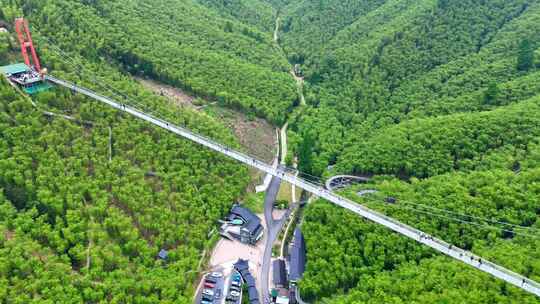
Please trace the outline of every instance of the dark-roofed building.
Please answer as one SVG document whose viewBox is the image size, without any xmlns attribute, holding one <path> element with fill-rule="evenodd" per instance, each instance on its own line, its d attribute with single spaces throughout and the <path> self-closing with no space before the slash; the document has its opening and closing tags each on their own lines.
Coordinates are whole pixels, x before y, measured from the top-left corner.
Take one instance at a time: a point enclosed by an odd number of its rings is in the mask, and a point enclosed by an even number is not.
<svg viewBox="0 0 540 304">
<path fill-rule="evenodd" d="M 255 280 L 253 276 L 251 275 L 249 271 L 246 274 L 245 272 L 245 276 L 244 278 L 246 285 L 251 286 L 255 286 Z"/>
<path fill-rule="evenodd" d="M 258 292 L 255 286 L 249 286 L 248 288 L 248 292 L 250 303 L 259 303 L 259 297 Z"/>
<path fill-rule="evenodd" d="M 295 228 L 293 241 L 290 252 L 289 273 L 289 279 L 291 283 L 295 284 L 303 275 L 305 268 L 306 258 L 306 254 L 305 241 L 302 233 L 299 228 Z"/>
<path fill-rule="evenodd" d="M 241 275 L 247 287 L 248 291 L 249 303 L 252 304 L 260 304 L 259 295 L 256 286 L 255 280 L 251 274 L 249 270 L 249 265 L 247 260 L 239 259 L 234 265 L 234 267 Z"/>
<path fill-rule="evenodd" d="M 229 238 L 231 237 L 240 240 L 242 243 L 254 245 L 258 240 L 260 240 L 263 234 L 263 227 L 260 218 L 248 209 L 243 207 L 238 204 L 234 204 L 232 208 L 230 213 L 227 219 L 229 223 L 232 223 L 239 220 L 243 223 L 241 226 L 234 225 L 224 224 L 221 229 L 221 234 Z"/>
<path fill-rule="evenodd" d="M 277 259 L 272 262 L 273 275 L 273 280 L 275 287 L 283 287 L 287 286 L 287 277 L 285 261 L 281 259 Z"/>
<path fill-rule="evenodd" d="M 234 264 L 234 268 L 239 272 L 242 274 L 243 271 L 249 271 L 249 265 L 247 260 L 240 259 Z"/>
</svg>

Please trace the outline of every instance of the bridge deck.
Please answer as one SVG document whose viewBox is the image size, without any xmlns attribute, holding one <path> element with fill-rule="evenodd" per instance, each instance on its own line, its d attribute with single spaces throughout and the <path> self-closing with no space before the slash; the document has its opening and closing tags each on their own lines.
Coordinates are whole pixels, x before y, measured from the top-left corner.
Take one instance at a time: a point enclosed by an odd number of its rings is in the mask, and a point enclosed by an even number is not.
<svg viewBox="0 0 540 304">
<path fill-rule="evenodd" d="M 318 185 L 309 182 L 296 176 L 293 172 L 288 172 L 281 168 L 276 168 L 257 159 L 240 152 L 233 150 L 210 139 L 145 113 L 127 105 L 116 102 L 111 99 L 98 94 L 92 91 L 63 80 L 46 75 L 47 80 L 97 100 L 119 110 L 127 113 L 202 145 L 250 166 L 277 177 L 359 215 L 365 218 L 382 225 L 398 233 L 408 237 L 462 262 L 494 276 L 535 295 L 540 296 L 540 284 L 525 277 L 473 254 L 427 234 L 419 230 L 356 203 L 346 198 L 340 196 Z"/>
</svg>

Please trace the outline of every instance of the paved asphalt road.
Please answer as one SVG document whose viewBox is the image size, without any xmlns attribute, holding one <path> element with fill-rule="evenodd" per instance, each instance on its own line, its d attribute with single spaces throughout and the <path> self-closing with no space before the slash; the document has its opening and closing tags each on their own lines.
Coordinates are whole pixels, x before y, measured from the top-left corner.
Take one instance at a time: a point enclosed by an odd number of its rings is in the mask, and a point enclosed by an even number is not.
<svg viewBox="0 0 540 304">
<path fill-rule="evenodd" d="M 261 284 L 261 301 L 263 304 L 268 302 L 269 296 L 269 281 L 268 283 L 270 265 L 272 250 L 272 246 L 279 233 L 283 220 L 275 222 L 272 215 L 273 206 L 277 196 L 281 182 L 281 178 L 273 177 L 267 190 L 264 202 L 264 213 L 267 230 L 267 234 L 265 247 L 261 270 L 260 276 Z"/>
<path fill-rule="evenodd" d="M 264 212 L 267 229 L 267 235 L 263 259 L 260 276 L 261 284 L 261 302 L 264 304 L 269 303 L 270 296 L 269 295 L 269 273 L 272 254 L 272 246 L 278 236 L 291 212 L 294 208 L 292 205 L 282 218 L 278 220 L 274 220 L 272 214 L 273 206 L 277 196 L 281 182 L 281 178 L 273 177 L 265 196 L 264 207 Z"/>
</svg>

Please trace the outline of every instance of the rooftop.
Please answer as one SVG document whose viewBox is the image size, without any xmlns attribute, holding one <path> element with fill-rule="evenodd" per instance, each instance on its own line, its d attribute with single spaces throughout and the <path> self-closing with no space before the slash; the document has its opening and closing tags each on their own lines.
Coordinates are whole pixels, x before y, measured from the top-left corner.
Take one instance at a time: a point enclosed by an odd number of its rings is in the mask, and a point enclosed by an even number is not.
<svg viewBox="0 0 540 304">
<path fill-rule="evenodd" d="M 168 253 L 165 249 L 161 249 L 158 254 L 159 258 L 163 259 L 163 260 L 167 259 L 168 255 Z"/>
<path fill-rule="evenodd" d="M 291 281 L 295 281 L 301 278 L 305 270 L 306 256 L 305 241 L 302 233 L 299 228 L 296 228 L 294 234 L 294 239 L 291 248 L 289 271 L 289 278 Z"/>
<path fill-rule="evenodd" d="M 254 304 L 260 304 L 259 297 L 256 287 L 255 281 L 249 270 L 248 260 L 239 259 L 234 265 L 235 269 L 240 273 L 244 281 L 248 288 L 249 303 Z"/>
<path fill-rule="evenodd" d="M 236 204 L 232 207 L 230 216 L 232 221 L 235 217 L 239 217 L 245 222 L 243 228 L 247 229 L 252 236 L 259 236 L 263 229 L 260 218 L 248 209 L 243 207 L 238 204 Z"/>
<path fill-rule="evenodd" d="M 30 70 L 30 69 L 26 64 L 22 63 L 16 63 L 18 64 L 14 64 L 0 67 L 0 72 L 1 72 L 7 76 L 9 76 L 15 74 L 26 72 Z"/>
<path fill-rule="evenodd" d="M 287 284 L 287 277 L 285 265 L 285 261 L 280 259 L 275 259 L 272 264 L 273 270 L 273 281 L 275 286 L 279 285 L 283 286 Z"/>
<path fill-rule="evenodd" d="M 257 221 L 260 222 L 260 219 L 252 212 L 248 209 L 243 207 L 238 204 L 236 204 L 232 207 L 231 212 L 231 214 L 241 217 L 245 222 Z"/>
</svg>

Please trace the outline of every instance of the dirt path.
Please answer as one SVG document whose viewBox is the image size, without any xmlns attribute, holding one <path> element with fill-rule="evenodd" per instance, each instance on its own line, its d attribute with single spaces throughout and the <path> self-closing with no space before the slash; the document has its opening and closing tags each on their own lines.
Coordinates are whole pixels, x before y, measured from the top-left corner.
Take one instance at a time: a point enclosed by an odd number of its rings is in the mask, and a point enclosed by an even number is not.
<svg viewBox="0 0 540 304">
<path fill-rule="evenodd" d="M 303 77 L 297 76 L 294 70 L 294 67 L 293 67 L 290 72 L 291 74 L 294 78 L 296 82 L 298 95 L 299 95 L 300 103 L 301 106 L 305 106 L 306 104 L 305 98 L 303 93 L 304 81 Z"/>
<path fill-rule="evenodd" d="M 292 75 L 296 82 L 297 88 L 297 92 L 300 100 L 300 104 L 301 106 L 305 106 L 306 105 L 305 98 L 303 93 L 304 81 L 303 77 L 298 76 L 295 72 L 295 68 L 293 64 L 291 62 L 290 64 L 290 74 Z M 281 17 L 277 16 L 275 22 L 275 27 L 273 35 L 273 39 L 276 45 L 279 49 L 284 57 L 287 58 L 287 57 L 284 51 L 279 43 L 279 34 L 280 18 Z"/>
</svg>

